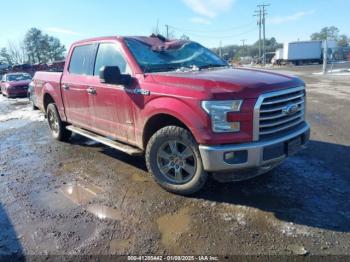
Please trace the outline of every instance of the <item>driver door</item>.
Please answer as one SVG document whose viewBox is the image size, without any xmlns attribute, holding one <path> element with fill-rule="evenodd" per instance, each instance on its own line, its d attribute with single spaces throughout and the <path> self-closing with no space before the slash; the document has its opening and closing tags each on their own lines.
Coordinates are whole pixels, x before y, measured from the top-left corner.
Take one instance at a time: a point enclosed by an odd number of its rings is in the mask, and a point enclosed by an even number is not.
<svg viewBox="0 0 350 262">
<path fill-rule="evenodd" d="M 100 82 L 99 73 L 102 66 L 118 66 L 122 74 L 131 74 L 131 70 L 117 42 L 103 42 L 99 44 L 96 56 L 93 78 L 89 85 L 89 89 L 93 91 L 89 93 L 90 108 L 92 125 L 94 131 L 113 138 L 130 143 L 134 143 L 134 127 L 133 108 L 132 95 L 126 92 L 124 86 L 108 84 Z"/>
</svg>

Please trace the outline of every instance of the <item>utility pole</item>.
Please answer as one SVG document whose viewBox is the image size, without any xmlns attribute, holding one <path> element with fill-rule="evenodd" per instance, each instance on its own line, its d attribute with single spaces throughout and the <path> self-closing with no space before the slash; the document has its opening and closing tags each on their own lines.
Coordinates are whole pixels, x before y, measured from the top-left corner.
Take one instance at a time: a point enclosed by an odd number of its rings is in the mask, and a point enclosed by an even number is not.
<svg viewBox="0 0 350 262">
<path fill-rule="evenodd" d="M 220 58 L 222 58 L 222 41 L 220 41 L 220 45 L 218 46 L 220 46 L 219 53 Z"/>
<path fill-rule="evenodd" d="M 262 55 L 261 48 L 261 34 L 262 18 L 262 11 L 260 7 L 259 6 L 259 10 L 255 10 L 255 15 L 253 16 L 258 17 L 257 25 L 259 26 L 259 39 L 258 44 L 259 52 L 258 59 L 258 63 L 259 63 L 263 62 L 261 60 Z"/>
<path fill-rule="evenodd" d="M 245 43 L 246 39 L 242 39 L 241 42 L 242 40 L 242 57 L 246 56 L 245 55 L 245 51 L 244 49 L 245 47 Z"/>
<path fill-rule="evenodd" d="M 266 16 L 267 14 L 266 7 L 271 5 L 267 4 L 261 4 L 263 5 L 258 5 L 259 10 L 261 13 L 262 18 L 263 32 L 263 65 L 267 64 L 266 63 L 266 48 L 265 44 L 266 38 L 265 32 L 266 24 Z"/>
<path fill-rule="evenodd" d="M 323 46 L 324 50 L 323 51 L 323 74 L 326 74 L 327 72 L 327 68 L 328 52 L 328 38 L 327 36 L 325 41 L 324 39 Z"/>
<path fill-rule="evenodd" d="M 262 20 L 262 16 L 261 9 L 259 9 L 259 23 L 258 21 L 259 25 L 259 60 L 261 63 L 261 30 Z"/>
<path fill-rule="evenodd" d="M 169 25 L 166 24 L 165 26 L 166 28 L 166 38 L 169 39 Z"/>
</svg>

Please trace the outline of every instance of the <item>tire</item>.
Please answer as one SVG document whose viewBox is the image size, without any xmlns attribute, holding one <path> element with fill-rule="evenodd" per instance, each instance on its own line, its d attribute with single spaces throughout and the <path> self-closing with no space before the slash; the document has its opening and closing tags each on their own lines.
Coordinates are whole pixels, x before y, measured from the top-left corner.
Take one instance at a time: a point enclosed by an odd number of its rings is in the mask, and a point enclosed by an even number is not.
<svg viewBox="0 0 350 262">
<path fill-rule="evenodd" d="M 154 177 L 157 183 L 166 190 L 177 194 L 184 195 L 192 194 L 200 190 L 204 185 L 207 179 L 207 172 L 204 171 L 197 143 L 189 131 L 183 128 L 176 126 L 167 126 L 156 132 L 150 139 L 147 145 L 145 154 L 146 164 L 149 171 Z"/>
<path fill-rule="evenodd" d="M 61 121 L 56 105 L 52 103 L 47 106 L 47 111 L 46 111 L 48 122 L 53 138 L 54 138 L 59 141 L 68 141 L 71 136 L 72 132 L 66 129 L 65 126 L 64 122 Z"/>
</svg>

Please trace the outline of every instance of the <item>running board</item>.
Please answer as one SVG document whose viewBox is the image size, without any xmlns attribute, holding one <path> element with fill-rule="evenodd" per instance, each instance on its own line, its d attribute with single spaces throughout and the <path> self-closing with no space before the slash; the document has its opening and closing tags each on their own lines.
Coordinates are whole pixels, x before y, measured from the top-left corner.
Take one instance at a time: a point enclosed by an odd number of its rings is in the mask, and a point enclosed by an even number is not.
<svg viewBox="0 0 350 262">
<path fill-rule="evenodd" d="M 120 142 L 115 141 L 86 130 L 76 127 L 72 125 L 68 125 L 70 126 L 66 126 L 66 129 L 83 136 L 106 145 L 123 152 L 133 156 L 137 155 L 141 155 L 144 154 L 142 150 L 132 146 L 124 144 Z"/>
</svg>

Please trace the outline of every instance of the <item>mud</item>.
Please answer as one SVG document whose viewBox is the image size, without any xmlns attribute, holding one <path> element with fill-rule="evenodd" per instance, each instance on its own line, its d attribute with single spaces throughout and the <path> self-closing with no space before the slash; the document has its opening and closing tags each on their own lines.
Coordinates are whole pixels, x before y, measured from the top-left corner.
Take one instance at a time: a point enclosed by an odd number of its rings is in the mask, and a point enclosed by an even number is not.
<svg viewBox="0 0 350 262">
<path fill-rule="evenodd" d="M 350 183 L 350 126 L 349 79 L 315 75 L 316 69 L 282 67 L 274 70 L 296 73 L 308 83 L 308 120 L 312 126 L 311 139 L 308 149 L 287 160 L 279 167 L 265 175 L 249 181 L 225 184 L 218 183 L 210 179 L 204 190 L 194 196 L 182 197 L 163 191 L 147 172 L 144 161 L 141 157 L 132 157 L 90 140 L 74 135 L 69 143 L 60 143 L 52 140 L 42 113 L 32 110 L 26 99 L 5 99 L 0 96 L 0 254 L 53 255 L 79 254 L 88 255 L 114 254 L 135 255 L 143 254 L 192 255 L 254 255 L 258 254 L 273 255 L 350 255 L 350 214 L 349 205 Z"/>
<path fill-rule="evenodd" d="M 169 250 L 174 254 L 180 254 L 181 250 L 179 244 L 179 238 L 186 232 L 190 229 L 190 225 L 191 219 L 189 214 L 190 208 L 183 208 L 174 214 L 167 214 L 158 218 L 157 221 L 159 231 L 161 235 L 161 243 Z"/>
</svg>

